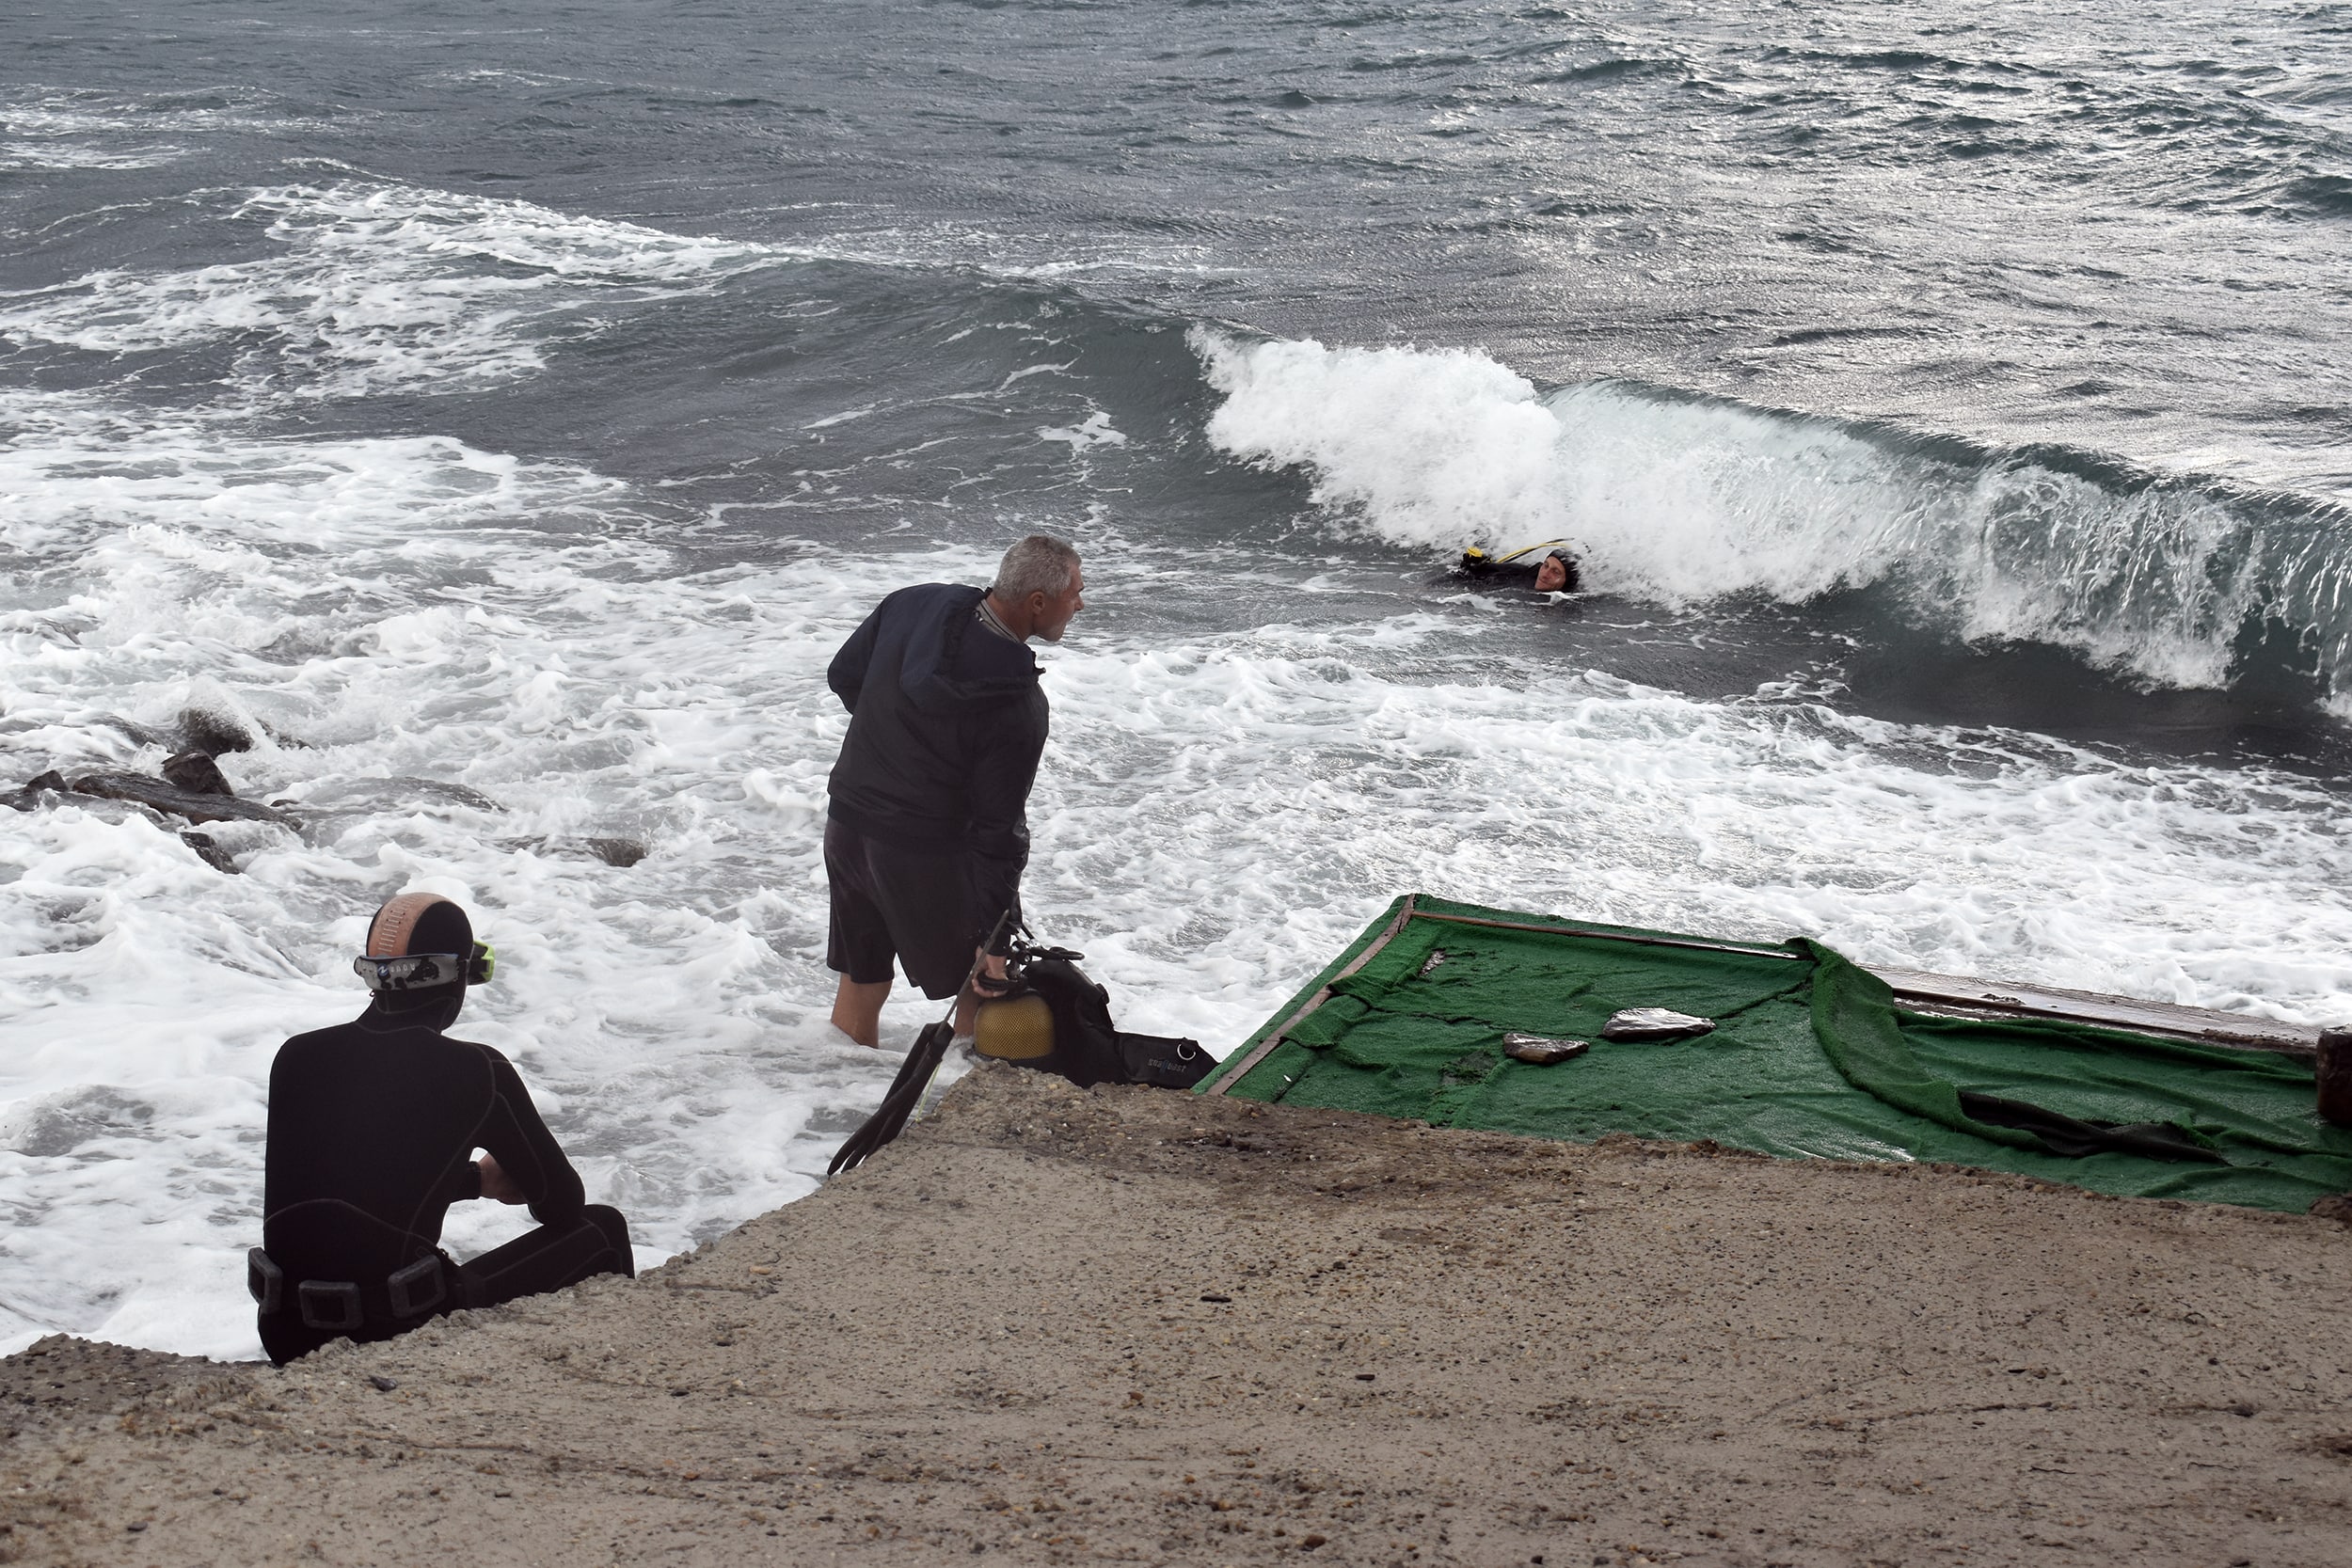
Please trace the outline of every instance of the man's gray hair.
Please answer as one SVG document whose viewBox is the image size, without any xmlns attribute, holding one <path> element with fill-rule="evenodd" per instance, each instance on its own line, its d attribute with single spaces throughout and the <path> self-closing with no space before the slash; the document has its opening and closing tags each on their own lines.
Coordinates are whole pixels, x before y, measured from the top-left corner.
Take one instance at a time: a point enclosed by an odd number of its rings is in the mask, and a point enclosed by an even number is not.
<svg viewBox="0 0 2352 1568">
<path fill-rule="evenodd" d="M 991 592 L 1007 605 L 1019 604 L 1035 592 L 1057 597 L 1067 591 L 1078 565 L 1078 555 L 1072 544 L 1050 535 L 1031 534 L 1015 543 L 1003 557 Z"/>
</svg>

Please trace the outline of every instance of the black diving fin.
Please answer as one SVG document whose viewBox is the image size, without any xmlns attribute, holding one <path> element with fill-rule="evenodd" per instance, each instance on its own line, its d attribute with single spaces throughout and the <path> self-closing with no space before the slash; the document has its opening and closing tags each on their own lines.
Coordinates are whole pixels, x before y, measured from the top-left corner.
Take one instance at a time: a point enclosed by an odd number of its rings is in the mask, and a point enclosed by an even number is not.
<svg viewBox="0 0 2352 1568">
<path fill-rule="evenodd" d="M 952 1039 L 952 1021 L 942 1021 L 927 1026 L 915 1039 L 880 1106 L 844 1143 L 829 1164 L 828 1176 L 854 1167 L 898 1135 L 942 1062 Z"/>
</svg>

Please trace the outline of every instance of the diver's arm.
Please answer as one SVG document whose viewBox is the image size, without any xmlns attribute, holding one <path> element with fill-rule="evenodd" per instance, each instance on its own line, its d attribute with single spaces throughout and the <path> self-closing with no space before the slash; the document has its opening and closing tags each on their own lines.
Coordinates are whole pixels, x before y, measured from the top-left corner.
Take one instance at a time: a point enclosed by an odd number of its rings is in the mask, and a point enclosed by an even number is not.
<svg viewBox="0 0 2352 1568">
<path fill-rule="evenodd" d="M 538 1114 L 514 1068 L 501 1054 L 484 1046 L 493 1069 L 493 1104 L 478 1136 L 504 1180 L 529 1204 L 532 1215 L 544 1225 L 576 1219 L 584 1205 L 584 1186 Z M 493 1192 L 488 1168 L 483 1170 L 483 1195 L 509 1202 L 516 1200 Z"/>
<path fill-rule="evenodd" d="M 882 607 L 878 606 L 857 627 L 835 654 L 828 668 L 828 687 L 840 699 L 846 710 L 854 713 L 878 638 Z"/>
<path fill-rule="evenodd" d="M 434 1193 L 432 1200 L 443 1206 L 477 1199 L 491 1195 L 487 1192 L 484 1173 L 477 1163 L 469 1160 L 456 1164 L 449 1169 Z"/>
<path fill-rule="evenodd" d="M 975 755 L 965 842 L 976 858 L 977 888 L 989 922 L 1009 908 L 1018 915 L 1019 885 L 1031 848 L 1025 806 L 1036 776 L 1048 730 L 1041 700 L 1034 705 L 1017 705 L 989 715 Z"/>
</svg>

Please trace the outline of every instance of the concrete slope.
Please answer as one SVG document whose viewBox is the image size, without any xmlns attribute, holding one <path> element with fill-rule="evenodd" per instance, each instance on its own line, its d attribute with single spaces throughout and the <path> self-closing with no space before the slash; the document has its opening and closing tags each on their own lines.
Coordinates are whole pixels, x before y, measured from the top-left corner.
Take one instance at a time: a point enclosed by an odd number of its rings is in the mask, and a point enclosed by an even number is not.
<svg viewBox="0 0 2352 1568">
<path fill-rule="evenodd" d="M 952 1560 L 1420 1563 L 2342 1563 L 2352 1559 L 2352 1232 L 2319 1218 L 2105 1197 L 1959 1170 L 1795 1163 L 1622 1140 L 1588 1148 L 1136 1089 L 1084 1092 L 1036 1074 L 986 1067 L 870 1165 L 649 1275 L 449 1320 L 382 1347 L 335 1347 L 288 1370 L 212 1366 L 53 1338 L 0 1366 L 0 1560 L 103 1564 L 936 1563 Z"/>
</svg>

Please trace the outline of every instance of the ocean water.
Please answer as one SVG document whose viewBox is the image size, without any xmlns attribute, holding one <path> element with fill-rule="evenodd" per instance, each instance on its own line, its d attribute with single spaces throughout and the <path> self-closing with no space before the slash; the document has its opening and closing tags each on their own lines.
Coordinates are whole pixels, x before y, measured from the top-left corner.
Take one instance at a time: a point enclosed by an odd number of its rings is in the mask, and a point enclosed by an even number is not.
<svg viewBox="0 0 2352 1568">
<path fill-rule="evenodd" d="M 1045 661 L 1056 731 L 1033 804 L 1032 920 L 1111 985 L 1122 1023 L 1230 1048 L 1401 891 L 1742 937 L 1820 936 L 1863 958 L 2326 1022 L 2352 1017 L 2352 857 L 2342 777 L 2352 741 L 2352 6 L 2266 6 L 1002 4 L 155 6 L 19 6 L 0 30 L 0 786 L 55 768 L 154 768 L 190 709 L 254 732 L 224 771 L 299 824 L 217 827 L 227 876 L 138 810 L 93 804 L 0 817 L 0 1352 L 56 1329 L 193 1354 L 256 1354 L 241 1251 L 258 1238 L 265 1074 L 279 1039 L 358 1010 L 349 958 L 376 903 L 409 887 L 460 897 L 501 961 L 460 1029 L 512 1054 L 596 1197 L 623 1207 L 646 1264 L 806 1192 L 897 1066 L 831 1034 L 818 833 L 842 715 L 822 686 L 830 653 L 881 594 L 913 580 L 982 580 L 1009 539 L 1045 528 L 1080 543 L 1091 606 Z M 1467 593 L 1438 569 L 1463 544 L 1578 541 L 1589 591 L 1559 602 Z M 516 1228 L 480 1204 L 453 1216 L 461 1253 Z M 886 1044 L 933 1016 L 898 999 Z"/>
</svg>

